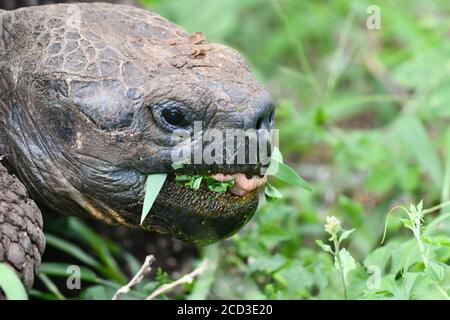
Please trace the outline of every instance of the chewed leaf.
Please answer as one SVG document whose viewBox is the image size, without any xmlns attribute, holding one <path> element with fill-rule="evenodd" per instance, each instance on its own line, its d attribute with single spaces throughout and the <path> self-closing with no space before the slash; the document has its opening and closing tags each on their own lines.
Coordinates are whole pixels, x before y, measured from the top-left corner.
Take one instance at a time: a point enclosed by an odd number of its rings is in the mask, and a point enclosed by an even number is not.
<svg viewBox="0 0 450 320">
<path fill-rule="evenodd" d="M 5 294 L 7 299 L 12 300 L 26 300 L 28 299 L 26 291 L 21 281 L 13 269 L 8 265 L 0 262 L 0 288 Z"/>
<path fill-rule="evenodd" d="M 203 177 L 201 176 L 199 177 L 197 177 L 192 183 L 191 189 L 192 188 L 194 190 L 199 190 Z"/>
<path fill-rule="evenodd" d="M 147 176 L 145 191 L 145 195 L 144 200 L 140 224 L 142 225 L 152 206 L 164 183 L 167 177 L 167 173 L 162 173 L 158 174 L 154 174 Z"/>
<path fill-rule="evenodd" d="M 213 178 L 205 177 L 206 185 L 208 189 L 209 190 L 213 192 L 220 193 L 224 193 L 226 192 L 234 186 L 234 181 L 225 181 L 221 182 L 214 179 Z"/>
<path fill-rule="evenodd" d="M 172 165 L 171 165 L 174 170 L 180 169 L 184 167 L 186 165 L 190 164 L 190 159 L 185 159 L 172 163 Z"/>
<path fill-rule="evenodd" d="M 208 190 L 218 193 L 225 193 L 234 186 L 234 181 L 218 181 L 214 179 L 209 176 L 193 175 L 176 175 L 175 180 L 179 183 L 194 190 L 199 190 L 203 181 Z"/>
</svg>

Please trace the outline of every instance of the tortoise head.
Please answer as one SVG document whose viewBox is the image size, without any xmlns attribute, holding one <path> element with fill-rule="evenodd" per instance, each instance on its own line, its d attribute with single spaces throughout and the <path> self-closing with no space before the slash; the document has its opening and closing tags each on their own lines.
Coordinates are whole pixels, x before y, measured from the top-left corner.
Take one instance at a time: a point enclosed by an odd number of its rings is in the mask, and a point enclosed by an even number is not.
<svg viewBox="0 0 450 320">
<path fill-rule="evenodd" d="M 255 188 L 250 188 L 238 196 L 228 192 L 219 194 L 203 188 L 193 190 L 175 182 L 174 157 L 182 146 L 189 156 L 195 155 L 194 145 L 211 150 L 214 156 L 230 151 L 216 142 L 226 129 L 253 129 L 258 137 L 262 130 L 272 128 L 274 106 L 267 92 L 254 77 L 241 56 L 234 50 L 223 45 L 207 43 L 201 33 L 191 35 L 158 15 L 138 8 L 105 4 L 78 4 L 45 6 L 18 10 L 4 15 L 14 35 L 3 49 L 1 67 L 8 80 L 1 84 L 8 95 L 1 98 L 4 105 L 0 119 L 4 124 L 2 133 L 8 140 L 8 161 L 13 163 L 22 179 L 39 202 L 58 212 L 91 216 L 109 223 L 118 223 L 168 234 L 174 237 L 197 244 L 206 244 L 229 236 L 237 231 L 251 218 L 259 203 Z M 245 162 L 216 161 L 191 161 L 177 171 L 184 174 L 212 175 L 220 173 L 242 178 L 261 174 L 260 169 L 265 163 L 250 160 L 252 152 L 245 148 Z M 168 173 L 168 177 L 143 225 L 140 221 L 146 175 L 154 173 Z M 195 124 L 200 124 L 201 132 L 214 130 L 220 134 L 206 142 L 195 135 Z M 192 142 L 186 150 L 186 138 L 180 143 L 180 132 Z"/>
</svg>

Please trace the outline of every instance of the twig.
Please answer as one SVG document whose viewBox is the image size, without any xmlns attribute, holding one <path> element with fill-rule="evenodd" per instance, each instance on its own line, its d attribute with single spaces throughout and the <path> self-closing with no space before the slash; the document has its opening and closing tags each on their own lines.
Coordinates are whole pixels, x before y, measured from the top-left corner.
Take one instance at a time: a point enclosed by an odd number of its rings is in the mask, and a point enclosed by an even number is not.
<svg viewBox="0 0 450 320">
<path fill-rule="evenodd" d="M 131 288 L 132 287 L 137 284 L 143 279 L 144 275 L 150 271 L 151 269 L 151 265 L 154 260 L 154 255 L 150 255 L 145 258 L 145 259 L 144 263 L 139 270 L 130 281 L 129 283 L 124 286 L 123 286 L 116 291 L 112 298 L 112 300 L 118 300 L 119 295 L 122 294 L 128 293 Z"/>
<path fill-rule="evenodd" d="M 190 273 L 185 275 L 177 280 L 173 282 L 166 284 L 163 285 L 158 288 L 145 299 L 147 300 L 151 300 L 163 293 L 164 293 L 172 289 L 181 284 L 187 283 L 191 283 L 195 277 L 204 272 L 208 265 L 208 261 L 204 260 L 199 266 Z"/>
</svg>

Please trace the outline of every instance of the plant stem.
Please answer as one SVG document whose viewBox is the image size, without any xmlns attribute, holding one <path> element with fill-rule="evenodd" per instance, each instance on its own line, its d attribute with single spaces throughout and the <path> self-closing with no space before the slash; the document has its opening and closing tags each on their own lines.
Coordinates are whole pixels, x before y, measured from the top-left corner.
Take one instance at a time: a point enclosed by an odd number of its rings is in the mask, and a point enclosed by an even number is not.
<svg viewBox="0 0 450 320">
<path fill-rule="evenodd" d="M 436 286 L 440 293 L 444 296 L 445 300 L 450 300 L 450 297 L 444 289 L 438 284 L 436 284 Z"/>
<path fill-rule="evenodd" d="M 420 238 L 420 232 L 416 231 L 413 232 L 419 247 L 419 251 L 421 255 L 422 259 L 424 263 L 425 268 L 429 267 L 428 266 L 428 259 L 426 256 L 426 252 L 423 244 Z"/>
<path fill-rule="evenodd" d="M 335 235 L 333 242 L 334 242 L 335 252 L 334 251 L 335 259 L 336 259 L 338 263 L 341 280 L 343 288 L 344 298 L 346 300 L 348 300 L 347 294 L 347 290 L 345 281 L 344 272 L 341 261 L 340 254 L 339 242 L 337 238 L 337 235 Z"/>
<path fill-rule="evenodd" d="M 420 254 L 422 259 L 424 263 L 425 268 L 429 267 L 428 266 L 428 257 L 427 257 L 425 248 L 421 239 L 421 232 L 422 218 L 425 213 L 423 210 L 422 213 L 418 212 L 416 216 L 415 216 L 410 213 L 408 215 L 410 218 L 411 223 L 413 227 L 412 230 L 414 236 L 418 245 Z"/>
<path fill-rule="evenodd" d="M 428 209 L 422 210 L 423 214 L 431 213 L 432 212 L 440 209 L 450 205 L 450 200 L 448 201 L 447 201 L 436 206 Z"/>
</svg>

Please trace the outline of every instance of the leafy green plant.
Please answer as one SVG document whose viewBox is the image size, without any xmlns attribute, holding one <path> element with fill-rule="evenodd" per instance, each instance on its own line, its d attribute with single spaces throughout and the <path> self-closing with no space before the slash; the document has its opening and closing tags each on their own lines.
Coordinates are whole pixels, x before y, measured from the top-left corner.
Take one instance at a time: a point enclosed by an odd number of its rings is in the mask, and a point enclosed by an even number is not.
<svg viewBox="0 0 450 320">
<path fill-rule="evenodd" d="M 424 267 L 426 273 L 434 283 L 435 286 L 446 300 L 450 300 L 450 297 L 447 289 L 443 288 L 443 283 L 446 276 L 450 278 L 450 270 L 449 266 L 437 261 L 430 260 L 430 253 L 431 249 L 427 246 L 433 247 L 449 246 L 449 239 L 446 237 L 440 237 L 436 238 L 428 236 L 432 231 L 435 226 L 450 217 L 450 212 L 442 215 L 428 225 L 424 225 L 424 220 L 426 215 L 446 207 L 450 205 L 450 201 L 428 209 L 423 209 L 423 200 L 416 206 L 411 204 L 409 210 L 402 206 L 395 207 L 390 211 L 387 219 L 397 209 L 402 209 L 406 214 L 409 219 L 401 219 L 403 226 L 411 231 L 417 244 L 417 245 Z M 386 226 L 382 242 L 383 242 L 386 235 Z M 388 220 L 386 224 L 387 227 Z"/>
<path fill-rule="evenodd" d="M 346 282 L 348 273 L 356 267 L 354 258 L 350 254 L 345 248 L 341 248 L 341 243 L 356 229 L 346 230 L 341 227 L 341 222 L 337 218 L 333 216 L 329 216 L 325 225 L 325 230 L 330 236 L 329 240 L 332 244 L 332 246 L 324 243 L 320 240 L 315 241 L 325 252 L 329 252 L 333 255 L 336 267 L 340 274 L 343 289 L 344 297 L 347 301 L 348 296 L 347 293 L 347 287 Z"/>
<path fill-rule="evenodd" d="M 347 292 L 351 289 L 352 299 L 373 299 L 377 298 L 392 299 L 441 299 L 450 300 L 449 292 L 450 288 L 450 267 L 442 261 L 442 249 L 444 249 L 444 262 L 448 257 L 449 251 L 448 242 L 449 238 L 440 236 L 436 238 L 424 235 L 430 235 L 436 225 L 448 218 L 448 213 L 440 216 L 428 224 L 423 223 L 425 215 L 449 205 L 450 203 L 445 203 L 429 209 L 423 209 L 423 201 L 416 205 L 411 205 L 409 210 L 402 206 L 395 207 L 389 212 L 386 226 L 393 211 L 400 208 L 407 214 L 408 219 L 401 219 L 403 226 L 412 232 L 413 239 L 396 242 L 391 242 L 386 246 L 376 249 L 365 258 L 363 265 L 358 264 L 345 248 L 341 248 L 341 242 L 347 238 L 354 230 L 344 230 L 341 226 L 340 221 L 333 217 L 327 217 L 325 229 L 330 236 L 329 240 L 333 246 L 326 244 L 319 240 L 317 244 L 325 251 L 333 255 L 336 269 L 339 271 L 345 299 L 349 296 Z M 440 239 L 436 241 L 432 239 Z"/>
<path fill-rule="evenodd" d="M 440 209 L 450 205 L 450 202 L 448 202 L 426 210 L 423 209 L 423 200 L 417 206 L 411 204 L 409 210 L 402 206 L 398 206 L 393 208 L 389 213 L 386 223 L 385 230 L 382 241 L 383 243 L 386 235 L 387 226 L 390 215 L 397 209 L 402 209 L 407 215 L 408 219 L 400 219 L 404 227 L 410 230 L 413 234 L 418 246 L 425 268 L 427 268 L 429 264 L 429 260 L 428 253 L 425 247 L 424 240 L 430 242 L 431 240 L 425 237 L 424 237 L 423 233 L 427 231 L 427 229 L 423 224 L 425 215 L 432 212 Z M 445 214 L 439 221 L 440 222 L 444 219 L 449 217 L 449 214 Z"/>
</svg>

